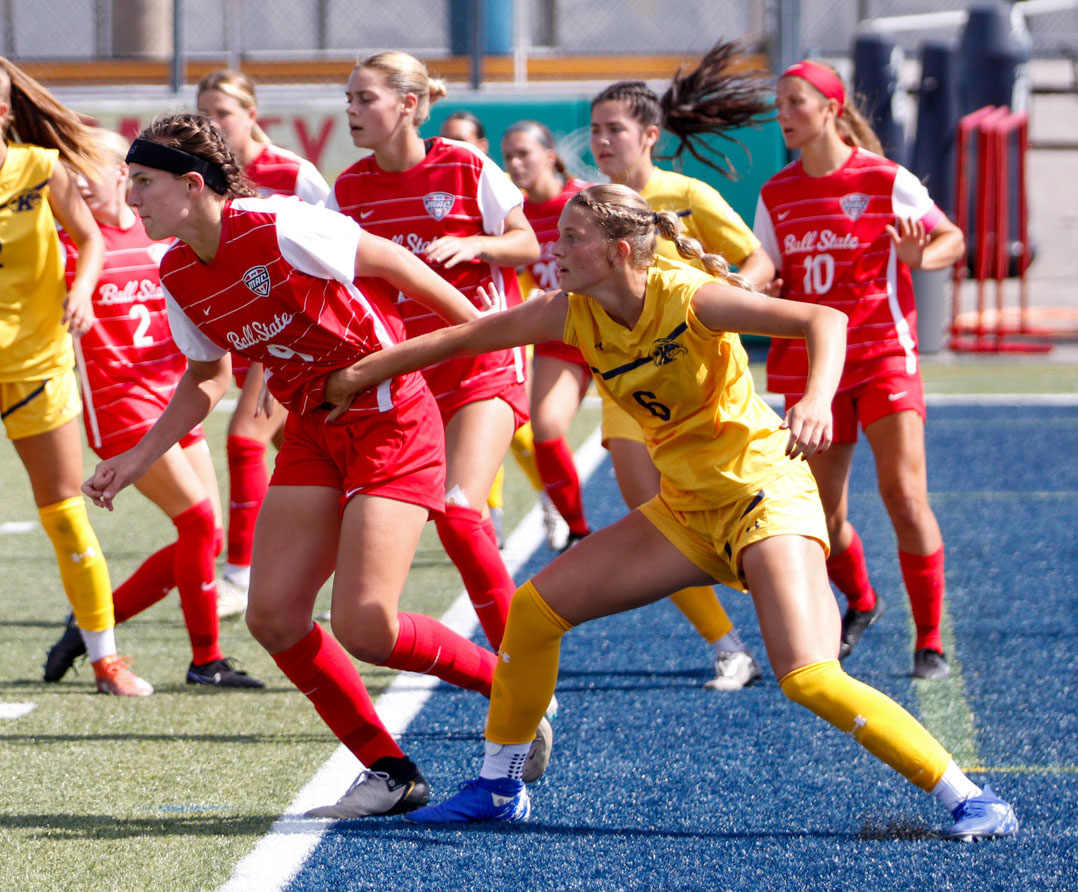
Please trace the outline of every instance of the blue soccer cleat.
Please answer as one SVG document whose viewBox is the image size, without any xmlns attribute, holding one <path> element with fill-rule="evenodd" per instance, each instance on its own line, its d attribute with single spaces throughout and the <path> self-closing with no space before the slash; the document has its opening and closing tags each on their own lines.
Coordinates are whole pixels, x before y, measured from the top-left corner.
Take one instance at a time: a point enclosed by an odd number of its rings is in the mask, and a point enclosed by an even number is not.
<svg viewBox="0 0 1078 892">
<path fill-rule="evenodd" d="M 956 823 L 944 833 L 944 838 L 969 842 L 996 837 L 1013 835 L 1017 833 L 1019 825 L 1013 810 L 1009 804 L 995 795 L 991 788 L 986 785 L 980 795 L 969 798 L 952 811 Z"/>
<path fill-rule="evenodd" d="M 442 803 L 414 810 L 404 816 L 406 821 L 432 824 L 489 821 L 523 822 L 529 817 L 531 809 L 530 801 L 526 786 L 523 782 L 506 778 L 494 779 L 478 778 L 461 785 L 458 793 Z"/>
</svg>

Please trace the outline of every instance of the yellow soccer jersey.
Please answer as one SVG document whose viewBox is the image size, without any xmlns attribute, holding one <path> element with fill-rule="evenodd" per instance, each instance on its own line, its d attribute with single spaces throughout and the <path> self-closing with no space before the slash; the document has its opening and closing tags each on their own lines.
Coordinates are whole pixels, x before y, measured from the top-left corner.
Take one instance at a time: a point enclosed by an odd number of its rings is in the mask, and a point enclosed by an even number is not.
<svg viewBox="0 0 1078 892">
<path fill-rule="evenodd" d="M 652 459 L 662 476 L 661 494 L 674 509 L 686 511 L 710 508 L 750 495 L 788 470 L 790 461 L 784 453 L 788 432 L 778 429 L 781 419 L 756 395 L 745 352 L 737 334 L 711 331 L 697 319 L 691 307 L 692 296 L 713 277 L 689 266 L 657 257 L 649 271 L 642 315 L 632 331 L 612 320 L 599 304 L 586 296 L 569 294 L 569 311 L 564 331 L 565 342 L 579 348 L 593 370 L 597 386 L 640 423 Z"/>
<path fill-rule="evenodd" d="M 760 246 L 760 242 L 752 231 L 716 190 L 704 182 L 675 172 L 655 168 L 652 175 L 641 194 L 654 211 L 691 211 L 680 219 L 686 234 L 702 243 L 706 251 L 720 254 L 731 264 L 738 265 Z M 672 242 L 660 238 L 656 247 L 657 253 L 674 260 L 683 261 Z"/>
<path fill-rule="evenodd" d="M 56 151 L 27 145 L 9 144 L 0 172 L 0 381 L 42 380 L 74 365 L 71 337 L 61 323 L 65 296 L 64 257 L 48 198 L 48 186 L 58 155 Z"/>
</svg>

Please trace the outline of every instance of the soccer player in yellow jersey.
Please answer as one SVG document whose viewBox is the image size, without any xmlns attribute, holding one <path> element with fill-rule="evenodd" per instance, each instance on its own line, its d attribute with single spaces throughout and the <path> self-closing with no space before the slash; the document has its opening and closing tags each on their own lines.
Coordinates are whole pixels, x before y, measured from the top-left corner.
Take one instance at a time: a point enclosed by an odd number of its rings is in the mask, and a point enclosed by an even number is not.
<svg viewBox="0 0 1078 892">
<path fill-rule="evenodd" d="M 77 420 L 81 406 L 75 374 L 72 338 L 87 331 L 93 322 L 91 294 L 102 266 L 103 239 L 65 164 L 91 176 L 96 172 L 93 142 L 75 114 L 62 106 L 40 85 L 7 60 L 0 57 L 0 397 L 0 417 L 28 474 L 42 524 L 56 551 L 62 581 L 93 665 L 98 690 L 112 694 L 145 697 L 153 688 L 129 670 L 129 661 L 116 655 L 112 595 L 106 563 L 88 519 L 81 491 L 81 440 Z M 79 249 L 78 271 L 70 289 L 65 289 L 65 256 L 56 231 L 57 221 L 68 232 Z M 46 663 L 45 681 L 53 679 Z"/>
<path fill-rule="evenodd" d="M 485 820 L 522 821 L 530 815 L 530 800 L 521 776 L 523 761 L 556 683 L 561 636 L 578 623 L 655 602 L 675 587 L 719 582 L 751 593 L 770 661 L 784 694 L 835 726 L 951 810 L 956 822 L 944 835 L 962 840 L 1016 834 L 1014 811 L 988 788 L 978 788 L 916 719 L 887 696 L 845 674 L 838 660 L 840 619 L 826 571 L 827 532 L 819 495 L 805 459 L 831 445 L 831 402 L 843 368 L 846 318 L 826 306 L 774 300 L 737 287 L 720 256 L 702 254 L 699 243 L 679 237 L 677 215 L 653 212 L 638 194 L 620 185 L 590 186 L 571 198 L 561 216 L 556 254 L 561 290 L 537 297 L 507 313 L 439 331 L 390 347 L 330 376 L 325 395 L 343 411 L 355 395 L 392 376 L 442 359 L 558 337 L 580 349 L 593 367 L 597 384 L 637 420 L 661 479 L 661 494 L 563 554 L 516 591 L 495 670 L 481 774 L 446 802 L 411 812 L 406 819 L 421 823 Z M 804 396 L 780 418 L 756 395 L 737 331 L 806 339 L 810 361 Z M 653 257 L 657 230 L 704 264 L 706 271 Z"/>
<path fill-rule="evenodd" d="M 718 254 L 739 268 L 739 273 L 761 291 L 773 278 L 775 266 L 750 228 L 712 186 L 700 180 L 654 166 L 652 154 L 664 128 L 679 139 L 677 154 L 696 148 L 698 137 L 723 134 L 728 128 L 751 123 L 767 109 L 765 94 L 753 76 L 730 71 L 736 58 L 736 45 L 720 42 L 694 68 L 679 71 L 661 98 L 642 81 L 621 81 L 604 88 L 591 103 L 591 150 L 601 171 L 616 183 L 627 185 L 642 195 L 653 211 L 672 211 L 680 215 L 686 235 L 699 241 L 707 252 Z M 760 678 L 762 673 L 710 586 L 694 586 L 671 595 L 674 602 L 713 651 L 715 674 L 705 687 L 722 691 L 735 691 Z M 603 445 L 608 449 L 622 496 L 630 510 L 643 504 L 659 492 L 659 474 L 648 452 L 638 423 L 601 390 Z M 719 152 L 695 150 L 695 154 L 725 176 L 731 167 L 715 163 Z M 669 258 L 682 259 L 669 239 L 658 239 L 656 252 Z"/>
</svg>

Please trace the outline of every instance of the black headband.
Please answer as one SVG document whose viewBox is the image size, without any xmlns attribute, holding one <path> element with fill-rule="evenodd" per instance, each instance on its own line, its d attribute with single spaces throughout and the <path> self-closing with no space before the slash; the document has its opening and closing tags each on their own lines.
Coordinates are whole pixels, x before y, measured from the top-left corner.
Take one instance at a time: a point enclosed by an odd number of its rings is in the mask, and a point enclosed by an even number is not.
<svg viewBox="0 0 1078 892">
<path fill-rule="evenodd" d="M 163 145 L 149 140 L 138 138 L 132 143 L 125 160 L 128 165 L 134 163 L 180 175 L 195 171 L 200 174 L 208 187 L 219 194 L 225 195 L 229 189 L 222 167 L 207 160 L 181 150 Z"/>
</svg>

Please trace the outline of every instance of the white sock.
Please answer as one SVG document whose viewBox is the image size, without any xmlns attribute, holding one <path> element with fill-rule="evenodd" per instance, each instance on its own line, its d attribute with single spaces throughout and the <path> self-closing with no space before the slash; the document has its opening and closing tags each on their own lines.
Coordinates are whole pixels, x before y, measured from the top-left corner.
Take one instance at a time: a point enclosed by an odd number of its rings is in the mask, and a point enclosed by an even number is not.
<svg viewBox="0 0 1078 892">
<path fill-rule="evenodd" d="M 93 663 L 105 657 L 112 656 L 117 653 L 113 626 L 105 630 L 95 632 L 79 629 L 86 647 L 89 660 Z"/>
<path fill-rule="evenodd" d="M 951 812 L 970 797 L 981 795 L 982 790 L 965 775 L 952 759 L 948 765 L 941 779 L 931 793 L 946 809 Z"/>
<path fill-rule="evenodd" d="M 736 628 L 732 628 L 730 632 L 714 642 L 709 643 L 715 655 L 728 652 L 747 652 L 747 649 Z"/>
<path fill-rule="evenodd" d="M 222 573 L 223 577 L 237 585 L 243 587 L 249 587 L 250 575 L 251 570 L 250 565 L 238 565 L 226 563 Z"/>
<path fill-rule="evenodd" d="M 483 765 L 480 774 L 480 778 L 491 779 L 509 778 L 516 780 L 522 780 L 523 766 L 532 743 L 505 745 L 499 745 L 486 741 Z"/>
</svg>

